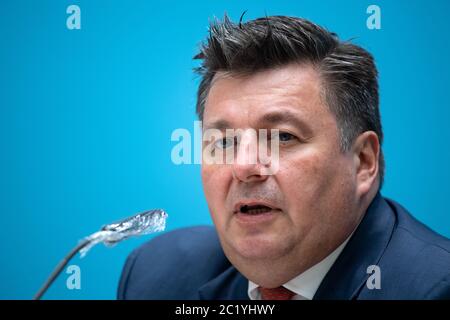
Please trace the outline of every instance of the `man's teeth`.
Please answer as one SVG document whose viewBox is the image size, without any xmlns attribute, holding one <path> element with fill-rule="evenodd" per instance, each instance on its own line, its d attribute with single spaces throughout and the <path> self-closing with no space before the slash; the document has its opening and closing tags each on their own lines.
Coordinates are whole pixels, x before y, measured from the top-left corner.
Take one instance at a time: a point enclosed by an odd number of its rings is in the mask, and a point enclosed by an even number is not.
<svg viewBox="0 0 450 320">
<path fill-rule="evenodd" d="M 266 209 L 251 209 L 246 212 L 248 214 L 259 214 L 264 213 L 270 211 L 270 209 L 268 208 L 264 208 Z"/>
<path fill-rule="evenodd" d="M 271 208 L 266 206 L 259 205 L 253 206 L 249 206 L 245 205 L 241 207 L 241 213 L 250 214 L 260 214 L 265 213 L 271 211 Z"/>
</svg>

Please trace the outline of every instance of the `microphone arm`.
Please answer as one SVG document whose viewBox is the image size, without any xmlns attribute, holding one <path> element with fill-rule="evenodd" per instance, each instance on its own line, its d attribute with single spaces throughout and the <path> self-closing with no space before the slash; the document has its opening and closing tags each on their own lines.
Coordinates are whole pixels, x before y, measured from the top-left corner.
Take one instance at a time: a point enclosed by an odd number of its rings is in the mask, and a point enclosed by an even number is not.
<svg viewBox="0 0 450 320">
<path fill-rule="evenodd" d="M 71 250 L 67 256 L 63 258 L 55 268 L 54 270 L 40 289 L 36 294 L 33 299 L 34 300 L 40 300 L 41 298 L 58 276 L 67 264 L 78 252 L 89 244 L 89 240 L 83 240 L 83 241 L 79 243 L 76 247 Z"/>
<path fill-rule="evenodd" d="M 79 244 L 70 251 L 60 262 L 34 297 L 33 300 L 40 300 L 41 298 L 52 284 L 70 260 L 79 252 L 82 258 L 95 245 L 101 242 L 108 246 L 112 246 L 121 241 L 133 236 L 138 236 L 165 230 L 165 221 L 168 215 L 164 210 L 156 209 L 139 213 L 135 215 L 119 221 L 103 226 L 101 230 L 81 240 Z"/>
</svg>

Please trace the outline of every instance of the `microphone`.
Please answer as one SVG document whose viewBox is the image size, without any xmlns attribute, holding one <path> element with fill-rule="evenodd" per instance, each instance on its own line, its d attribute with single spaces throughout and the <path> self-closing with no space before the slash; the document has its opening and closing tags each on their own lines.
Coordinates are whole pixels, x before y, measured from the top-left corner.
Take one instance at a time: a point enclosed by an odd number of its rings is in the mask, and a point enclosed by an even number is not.
<svg viewBox="0 0 450 320">
<path fill-rule="evenodd" d="M 119 242 L 133 236 L 138 236 L 165 230 L 166 219 L 168 216 L 164 210 L 160 209 L 155 209 L 142 212 L 127 218 L 109 224 L 102 227 L 100 231 L 94 233 L 82 239 L 77 246 L 70 251 L 60 262 L 34 297 L 33 300 L 39 300 L 44 294 L 55 280 L 70 260 L 79 252 L 81 257 L 84 257 L 86 254 L 92 247 L 101 242 L 109 247 L 113 246 Z"/>
</svg>

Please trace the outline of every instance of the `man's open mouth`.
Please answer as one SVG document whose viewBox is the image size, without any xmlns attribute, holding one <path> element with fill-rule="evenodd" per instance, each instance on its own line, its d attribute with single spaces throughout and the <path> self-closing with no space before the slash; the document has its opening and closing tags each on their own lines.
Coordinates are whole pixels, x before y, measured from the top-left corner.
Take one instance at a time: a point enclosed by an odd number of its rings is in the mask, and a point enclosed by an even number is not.
<svg viewBox="0 0 450 320">
<path fill-rule="evenodd" d="M 266 213 L 271 211 L 273 209 L 269 207 L 264 205 L 256 204 L 258 205 L 242 205 L 239 210 L 239 213 L 251 215 L 256 215 Z"/>
</svg>

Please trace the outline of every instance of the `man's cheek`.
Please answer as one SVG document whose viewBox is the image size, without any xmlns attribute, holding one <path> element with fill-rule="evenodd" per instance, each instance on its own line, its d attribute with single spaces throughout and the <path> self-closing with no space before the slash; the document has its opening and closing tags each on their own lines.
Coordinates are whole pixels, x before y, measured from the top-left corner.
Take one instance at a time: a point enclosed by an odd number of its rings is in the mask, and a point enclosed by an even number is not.
<svg viewBox="0 0 450 320">
<path fill-rule="evenodd" d="M 217 206 L 223 206 L 227 192 L 225 189 L 226 178 L 223 173 L 212 166 L 209 166 L 202 168 L 202 181 L 205 195 L 208 203 L 213 207 L 211 208 L 217 210 Z"/>
<path fill-rule="evenodd" d="M 211 183 L 211 179 L 213 178 L 214 174 L 214 168 L 210 165 L 202 165 L 201 172 L 202 182 L 206 191 L 208 190 L 209 186 Z"/>
<path fill-rule="evenodd" d="M 301 202 L 304 205 L 310 206 L 323 197 L 326 192 L 327 185 L 331 184 L 329 170 L 318 157 L 310 157 L 310 158 L 290 163 L 290 166 L 284 170 L 279 180 L 280 185 L 286 198 L 297 205 Z"/>
<path fill-rule="evenodd" d="M 285 178 L 297 181 L 299 179 L 303 182 L 311 184 L 317 181 L 317 179 L 323 176 L 325 172 L 324 164 L 322 158 L 318 155 L 313 155 L 309 154 L 304 156 L 293 159 L 286 160 L 281 163 L 280 170 L 280 175 L 284 176 Z"/>
</svg>

